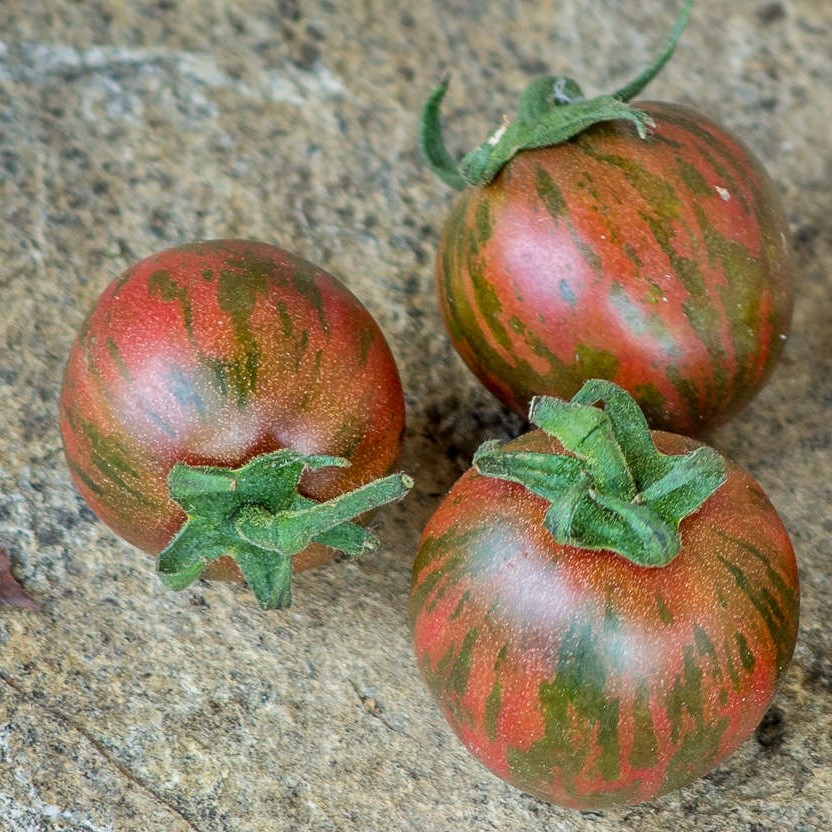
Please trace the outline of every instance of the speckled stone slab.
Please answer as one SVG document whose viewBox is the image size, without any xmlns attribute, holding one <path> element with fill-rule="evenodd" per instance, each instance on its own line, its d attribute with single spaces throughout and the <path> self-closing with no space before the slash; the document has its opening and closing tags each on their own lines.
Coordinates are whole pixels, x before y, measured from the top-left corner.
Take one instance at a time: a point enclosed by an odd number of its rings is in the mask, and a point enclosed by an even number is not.
<svg viewBox="0 0 832 832">
<path fill-rule="evenodd" d="M 498 124 L 531 73 L 549 70 L 578 77 L 587 92 L 604 92 L 635 74 L 663 42 L 677 5 L 657 0 L 522 2 L 511 0 L 303 2 L 296 0 L 3 0 L 0 10 L 0 542 L 9 551 L 16 576 L 43 611 L 0 610 L 0 831 L 254 832 L 269 830 L 632 832 L 825 832 L 832 829 L 832 451 L 832 225 L 829 194 L 832 181 L 832 7 L 827 0 L 700 0 L 674 60 L 649 95 L 692 104 L 740 134 L 779 182 L 793 231 L 801 282 L 792 337 L 768 389 L 712 442 L 759 478 L 793 534 L 803 581 L 802 629 L 793 666 L 764 723 L 733 757 L 704 779 L 651 804 L 583 814 L 541 803 L 507 786 L 479 766 L 452 735 L 417 677 L 404 613 L 411 561 L 421 526 L 482 439 L 511 436 L 522 425 L 482 390 L 448 347 L 433 296 L 432 259 L 452 195 L 421 164 L 416 142 L 418 112 L 429 88 L 447 70 L 454 78 L 446 101 L 451 146 L 468 150 Z M 176 595 L 161 588 L 149 558 L 112 536 L 81 503 L 63 464 L 55 416 L 61 371 L 74 332 L 101 289 L 132 261 L 178 242 L 217 236 L 249 236 L 282 245 L 340 276 L 376 315 L 396 353 L 407 392 L 409 428 L 402 466 L 418 479 L 409 500 L 377 514 L 381 550 L 358 562 L 334 563 L 296 579 L 294 606 L 286 614 L 262 613 L 243 588 L 203 583 Z"/>
</svg>

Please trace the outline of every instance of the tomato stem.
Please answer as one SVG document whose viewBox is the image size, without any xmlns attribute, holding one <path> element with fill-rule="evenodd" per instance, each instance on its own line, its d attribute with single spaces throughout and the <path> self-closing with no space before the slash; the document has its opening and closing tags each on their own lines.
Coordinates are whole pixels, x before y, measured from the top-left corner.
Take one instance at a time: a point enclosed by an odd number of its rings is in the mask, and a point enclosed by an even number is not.
<svg viewBox="0 0 832 832">
<path fill-rule="evenodd" d="M 320 504 L 298 493 L 301 475 L 309 469 L 349 465 L 346 459 L 323 455 L 303 455 L 286 448 L 256 457 L 238 469 L 176 464 L 168 477 L 169 495 L 184 509 L 188 521 L 158 557 L 157 568 L 163 582 L 172 589 L 182 589 L 199 577 L 209 562 L 228 555 L 233 558 L 263 609 L 288 607 L 291 603 L 291 558 L 315 542 L 356 557 L 379 544 L 377 539 L 350 519 L 403 497 L 414 486 L 411 477 L 398 473 L 371 482 Z"/>
<path fill-rule="evenodd" d="M 412 480 L 405 475 L 390 475 L 322 503 L 308 502 L 306 506 L 272 513 L 258 505 L 244 506 L 236 516 L 235 527 L 243 539 L 265 550 L 291 555 L 300 552 L 314 540 L 358 515 L 400 498 L 412 487 Z M 377 546 L 377 540 L 367 531 L 351 524 L 339 530 L 338 545 L 327 544 L 349 555 L 358 556 L 366 549 Z M 331 533 L 327 540 L 335 540 Z"/>
<path fill-rule="evenodd" d="M 447 185 L 457 190 L 490 183 L 508 161 L 523 150 L 553 146 L 568 141 L 598 123 L 616 120 L 627 120 L 633 123 L 639 136 L 644 140 L 654 123 L 646 113 L 628 103 L 652 81 L 669 61 L 688 21 L 693 0 L 686 0 L 661 54 L 640 74 L 611 94 L 586 99 L 576 81 L 563 76 L 544 75 L 532 79 L 521 96 L 516 120 L 504 123 L 477 148 L 465 155 L 458 166 L 446 146 L 442 133 L 440 110 L 449 82 L 447 75 L 433 90 L 424 105 L 421 121 L 420 137 L 423 154 L 429 166 Z"/>
<path fill-rule="evenodd" d="M 543 523 L 558 542 L 577 547 L 615 552 L 642 566 L 664 566 L 681 550 L 679 527 L 683 518 L 697 510 L 726 480 L 725 463 L 714 449 L 704 445 L 684 455 L 666 455 L 656 449 L 646 419 L 634 399 L 622 388 L 607 380 L 591 379 L 567 402 L 550 397 L 535 397 L 530 405 L 529 420 L 560 442 L 566 453 L 504 452 L 496 442 L 484 443 L 474 456 L 473 466 L 480 474 L 519 483 L 550 503 Z"/>
</svg>

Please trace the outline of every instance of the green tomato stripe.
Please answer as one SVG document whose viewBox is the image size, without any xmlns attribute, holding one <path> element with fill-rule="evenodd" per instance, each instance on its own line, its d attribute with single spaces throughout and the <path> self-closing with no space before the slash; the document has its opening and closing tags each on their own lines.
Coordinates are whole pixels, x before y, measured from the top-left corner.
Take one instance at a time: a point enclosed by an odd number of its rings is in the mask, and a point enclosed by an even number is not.
<svg viewBox="0 0 832 832">
<path fill-rule="evenodd" d="M 83 419 L 80 423 L 81 430 L 91 452 L 91 457 L 98 468 L 109 476 L 118 477 L 124 476 L 134 479 L 139 479 L 138 469 L 132 464 L 131 456 L 125 445 L 116 437 L 102 433 L 93 422 Z"/>
<path fill-rule="evenodd" d="M 486 704 L 484 718 L 484 728 L 487 738 L 493 743 L 497 738 L 499 721 L 499 717 L 503 707 L 502 694 L 502 686 L 499 680 L 495 680 L 487 699 Z"/>
<path fill-rule="evenodd" d="M 455 621 L 462 616 L 470 600 L 471 595 L 470 590 L 466 590 L 462 595 L 452 613 L 448 617 L 448 621 L 451 622 Z"/>
<path fill-rule="evenodd" d="M 728 189 L 732 199 L 736 198 L 746 214 L 749 214 L 749 207 L 743 190 L 738 183 L 747 181 L 747 176 L 743 175 L 742 171 L 732 172 L 737 164 L 736 148 L 727 142 L 718 132 L 713 132 L 702 126 L 701 116 L 692 113 L 690 117 L 683 110 L 677 109 L 672 110 L 666 109 L 662 113 L 662 120 L 697 139 L 696 151 L 708 164 L 721 180 L 717 184 Z"/>
<path fill-rule="evenodd" d="M 672 742 L 679 747 L 669 760 L 662 791 L 667 791 L 689 780 L 691 776 L 708 770 L 718 757 L 722 737 L 730 722 L 727 717 L 721 717 L 714 722 L 706 720 L 703 693 L 703 674 L 696 657 L 698 649 L 690 645 L 685 648 L 682 676 L 676 678 L 665 698 L 665 710 L 669 720 Z M 686 726 L 686 715 L 696 727 L 692 731 Z"/>
<path fill-rule="evenodd" d="M 441 254 L 443 263 L 442 276 L 444 283 L 439 287 L 447 299 L 453 298 L 453 302 L 442 304 L 451 337 L 459 343 L 468 344 L 467 360 L 480 367 L 499 366 L 499 374 L 505 377 L 512 369 L 484 334 L 486 330 L 492 334 L 494 342 L 510 347 L 506 330 L 495 323 L 499 306 L 495 296 L 484 287 L 483 273 L 476 256 L 479 249 L 475 227 L 473 235 L 469 230 L 467 222 L 471 192 L 465 192 L 455 205 L 448 222 L 443 250 Z M 456 288 L 454 281 L 456 275 L 469 273 L 472 289 L 481 315 L 485 322 L 485 328 L 480 327 L 476 309 L 462 286 Z"/>
<path fill-rule="evenodd" d="M 299 369 L 308 350 L 310 341 L 309 329 L 303 329 L 297 341 L 294 355 L 295 359 L 295 370 Z"/>
<path fill-rule="evenodd" d="M 730 200 L 736 200 L 746 215 L 753 213 L 761 231 L 761 251 L 754 255 L 744 247 L 723 240 L 718 242 L 722 249 L 733 248 L 733 255 L 730 259 L 731 267 L 724 267 L 729 280 L 735 273 L 738 279 L 731 282 L 729 297 L 722 302 L 727 309 L 734 309 L 733 303 L 739 303 L 738 308 L 746 308 L 735 297 L 741 293 L 748 279 L 743 280 L 744 267 L 753 271 L 757 284 L 765 287 L 762 291 L 776 296 L 781 289 L 770 281 L 768 287 L 762 278 L 769 274 L 767 259 L 772 256 L 771 246 L 780 247 L 780 239 L 772 241 L 767 236 L 778 220 L 769 208 L 771 201 L 769 192 L 774 189 L 768 182 L 767 174 L 751 156 L 738 159 L 736 146 L 718 132 L 714 133 L 704 128 L 696 118 L 689 118 L 682 112 L 675 112 L 667 117 L 668 121 L 696 136 L 700 143 L 696 149 L 720 179 L 719 184 L 727 189 Z M 789 309 L 776 309 L 771 323 L 784 332 L 788 323 Z M 748 310 L 757 309 L 754 319 L 762 324 L 762 298 L 748 298 L 746 302 Z M 732 337 L 747 335 L 751 324 L 746 320 L 738 320 Z M 746 376 L 756 381 L 761 370 L 749 365 Z M 783 344 L 778 340 L 772 345 L 775 353 L 779 353 Z M 746 196 L 746 191 L 750 192 L 751 206 Z M 749 383 L 741 378 L 738 385 Z"/>
<path fill-rule="evenodd" d="M 735 372 L 733 382 L 737 390 L 751 387 L 759 371 L 752 358 L 757 348 L 758 335 L 764 328 L 762 294 L 751 287 L 764 285 L 762 278 L 766 271 L 762 263 L 753 257 L 748 249 L 737 241 L 727 239 L 716 231 L 710 223 L 704 208 L 696 206 L 695 211 L 710 257 L 718 259 L 728 285 L 720 290 L 722 308 L 732 310 L 732 315 L 726 316 L 730 329 L 730 335 L 734 348 Z"/>
<path fill-rule="evenodd" d="M 209 380 L 209 385 L 212 390 L 216 391 L 217 395 L 222 398 L 226 398 L 230 389 L 229 372 L 229 367 L 225 362 L 215 357 L 202 353 L 197 356 L 198 371 L 200 375 L 205 375 Z"/>
<path fill-rule="evenodd" d="M 375 332 L 369 326 L 365 326 L 359 333 L 359 366 L 365 368 L 369 359 L 370 353 L 375 341 Z"/>
<path fill-rule="evenodd" d="M 742 677 L 738 666 L 735 662 L 735 655 L 738 644 L 736 637 L 741 634 L 737 633 L 733 642 L 728 638 L 725 639 L 722 649 L 724 658 L 724 665 L 732 690 L 736 693 L 740 692 L 742 681 Z M 742 665 L 742 655 L 739 655 L 740 665 Z"/>
<path fill-rule="evenodd" d="M 633 727 L 633 743 L 631 748 L 628 763 L 635 769 L 651 768 L 658 763 L 659 744 L 649 704 L 649 690 L 646 683 L 643 681 L 638 684 L 632 709 Z"/>
<path fill-rule="evenodd" d="M 724 642 L 721 655 L 706 629 L 694 624 L 692 643 L 685 646 L 682 675 L 675 679 L 664 702 L 665 708 L 671 728 L 671 739 L 677 744 L 684 729 L 684 718 L 686 713 L 691 717 L 697 726 L 693 736 L 683 740 L 681 751 L 683 756 L 693 753 L 692 749 L 698 747 L 702 754 L 711 753 L 715 755 L 719 749 L 721 735 L 727 727 L 727 723 L 720 720 L 709 728 L 705 724 L 705 709 L 703 695 L 703 681 L 706 689 L 713 689 L 723 680 L 727 681 L 736 693 L 741 689 L 741 678 L 735 660 L 736 655 L 744 672 L 750 674 L 754 667 L 754 658 L 742 633 L 736 633 L 733 645 L 729 639 Z M 727 692 L 723 690 L 720 699 L 727 702 Z M 695 756 L 688 761 L 692 764 L 697 761 Z M 707 756 L 699 759 L 707 763 Z"/>
<path fill-rule="evenodd" d="M 475 212 L 475 223 L 477 243 L 480 247 L 484 245 L 490 240 L 492 233 L 492 223 L 490 215 L 490 208 L 487 199 L 480 199 Z"/>
<path fill-rule="evenodd" d="M 468 256 L 467 270 L 474 298 L 476 309 L 495 341 L 507 351 L 512 351 L 512 339 L 507 330 L 500 322 L 503 309 L 495 287 L 489 281 L 485 274 L 484 266 L 477 250 L 471 247 Z"/>
<path fill-rule="evenodd" d="M 777 592 L 782 600 L 783 606 L 789 610 L 796 610 L 799 602 L 798 595 L 793 586 L 788 583 L 777 570 L 773 568 L 771 560 L 764 551 L 741 539 L 720 530 L 718 535 L 752 556 L 762 564 L 766 573 L 766 580 Z"/>
<path fill-rule="evenodd" d="M 669 382 L 677 392 L 682 401 L 686 403 L 688 412 L 695 415 L 700 409 L 702 400 L 693 382 L 687 378 L 683 376 L 678 368 L 674 366 L 671 366 L 666 369 L 665 375 Z"/>
<path fill-rule="evenodd" d="M 710 676 L 715 681 L 721 680 L 722 672 L 715 646 L 705 630 L 700 625 L 694 625 L 694 643 L 699 654 L 707 659 L 710 667 Z"/>
<path fill-rule="evenodd" d="M 218 304 L 221 310 L 229 315 L 235 335 L 237 349 L 235 359 L 229 373 L 229 380 L 236 393 L 239 404 L 243 406 L 256 388 L 261 352 L 251 326 L 251 318 L 258 299 L 267 297 L 272 270 L 269 264 L 263 264 L 252 258 L 245 258 L 238 269 L 224 269 L 220 271 L 216 287 Z"/>
<path fill-rule="evenodd" d="M 499 720 L 504 708 L 503 693 L 503 686 L 501 680 L 510 646 L 506 643 L 501 646 L 494 662 L 494 673 L 495 679 L 486 702 L 484 717 L 484 729 L 489 740 L 496 741 L 498 736 Z"/>
<path fill-rule="evenodd" d="M 755 668 L 756 662 L 755 658 L 747 643 L 745 636 L 738 631 L 735 635 L 735 640 L 741 664 L 746 673 L 751 674 Z"/>
<path fill-rule="evenodd" d="M 100 486 L 93 477 L 86 472 L 75 459 L 71 459 L 67 456 L 67 463 L 68 467 L 74 476 L 91 492 L 99 497 L 105 494 L 105 489 Z"/>
<path fill-rule="evenodd" d="M 677 156 L 675 160 L 677 166 L 676 171 L 677 175 L 691 195 L 709 197 L 713 196 L 714 190 L 697 167 L 687 160 Z"/>
<path fill-rule="evenodd" d="M 656 605 L 661 622 L 666 625 L 670 625 L 674 623 L 674 617 L 670 608 L 662 595 L 657 592 L 656 595 Z"/>
<path fill-rule="evenodd" d="M 133 381 L 130 371 L 121 354 L 118 346 L 112 337 L 108 337 L 105 342 L 106 349 L 109 356 L 113 362 L 120 376 L 125 383 L 129 384 Z"/>
<path fill-rule="evenodd" d="M 568 209 L 568 204 L 561 190 L 551 176 L 545 169 L 538 165 L 535 170 L 535 191 L 542 204 L 553 221 L 556 225 L 563 221 L 568 221 L 569 216 Z"/>
<path fill-rule="evenodd" d="M 483 246 L 487 245 L 492 233 L 488 203 L 482 198 L 473 209 L 473 226 L 465 225 L 466 239 L 464 249 L 465 262 L 476 307 L 495 341 L 509 352 L 512 346 L 511 337 L 500 322 L 502 306 L 494 287 L 489 283 L 481 254 Z"/>
<path fill-rule="evenodd" d="M 145 507 L 155 505 L 154 501 L 147 498 L 142 483 L 141 474 L 132 461 L 132 456 L 126 445 L 116 437 L 102 434 L 95 424 L 87 420 L 82 420 L 73 408 L 67 408 L 65 412 L 71 428 L 74 433 L 83 437 L 83 444 L 90 463 L 99 472 L 104 482 L 115 486 L 131 502 Z M 102 494 L 101 486 L 95 485 L 99 480 L 88 471 L 83 469 L 80 463 L 76 460 L 73 465 L 73 469 L 78 475 L 80 480 L 96 494 Z"/>
<path fill-rule="evenodd" d="M 463 286 L 455 286 L 456 276 L 466 272 L 470 237 L 466 221 L 470 192 L 465 192 L 457 202 L 449 218 L 440 255 L 441 268 L 438 273 L 439 291 L 448 300 L 442 304 L 446 325 L 454 342 L 464 347 L 462 355 L 478 375 L 490 376 L 492 372 L 484 372 L 486 368 L 493 368 L 493 373 L 498 377 L 522 378 L 524 389 L 545 389 L 545 382 L 525 360 L 514 366 L 510 365 L 494 347 L 492 340 L 487 337 L 486 332 L 493 334 L 489 323 L 483 328 Z M 505 341 L 506 332 L 501 327 L 493 342 Z"/>
<path fill-rule="evenodd" d="M 751 603 L 765 625 L 776 653 L 777 668 L 785 668 L 790 660 L 793 649 L 793 624 L 796 607 L 790 598 L 776 597 L 768 587 L 759 582 L 753 583 L 739 566 L 722 555 L 718 555 L 719 560 L 734 580 L 739 589 Z"/>
<path fill-rule="evenodd" d="M 173 427 L 168 423 L 159 415 L 156 412 L 145 409 L 142 412 L 150 423 L 154 424 L 160 430 L 169 437 L 174 438 L 177 434 Z"/>
<path fill-rule="evenodd" d="M 280 300 L 277 305 L 279 319 L 283 335 L 288 338 L 293 337 L 294 321 L 288 310 L 284 301 Z"/>
<path fill-rule="evenodd" d="M 448 557 L 447 553 L 453 550 L 456 540 L 460 546 L 464 545 L 466 535 L 456 536 L 449 532 L 440 537 L 427 539 L 421 544 L 413 565 L 413 587 L 411 591 L 411 610 L 424 610 L 429 614 L 442 599 L 445 589 L 454 586 L 459 579 L 459 574 L 464 561 L 462 554 Z M 426 573 L 427 567 L 432 567 Z"/>
<path fill-rule="evenodd" d="M 545 719 L 546 729 L 544 737 L 536 741 L 525 752 L 515 748 L 507 749 L 507 760 L 512 773 L 522 782 L 538 784 L 542 788 L 550 784 L 553 768 L 558 770 L 564 789 L 575 793 L 577 779 L 582 776 L 589 757 L 598 747 L 599 753 L 595 762 L 597 776 L 604 780 L 614 780 L 620 775 L 619 700 L 609 698 L 606 691 L 607 671 L 605 659 L 599 650 L 591 625 L 573 623 L 565 635 L 560 650 L 553 679 L 541 683 L 538 692 L 539 707 Z"/>
<path fill-rule="evenodd" d="M 634 396 L 650 422 L 653 423 L 660 421 L 666 402 L 666 398 L 653 382 L 635 385 L 634 392 Z"/>
<path fill-rule="evenodd" d="M 583 240 L 569 219 L 569 206 L 561 191 L 549 173 L 539 165 L 535 172 L 535 186 L 537 194 L 556 226 L 564 222 L 570 238 L 595 277 L 599 282 L 604 278 L 603 265 L 600 257 L 589 242 Z"/>
<path fill-rule="evenodd" d="M 85 315 L 79 328 L 76 337 L 78 345 L 86 351 L 87 358 L 89 355 L 90 345 L 89 341 L 94 309 L 90 309 Z"/>
<path fill-rule="evenodd" d="M 448 298 L 454 297 L 453 281 L 455 275 L 459 273 L 461 268 L 462 240 L 465 233 L 465 220 L 470 192 L 466 190 L 456 201 L 448 218 L 440 250 L 441 271 L 437 276 L 445 281 L 438 286 L 440 292 Z M 460 315 L 460 308 L 464 300 L 461 296 L 452 303 L 442 304 L 446 317 L 446 324 L 453 338 L 462 341 L 465 337 L 466 329 Z"/>
<path fill-rule="evenodd" d="M 429 538 L 421 543 L 413 568 L 413 608 L 432 613 L 443 600 L 446 592 L 451 592 L 460 596 L 455 609 L 465 598 L 465 585 L 479 576 L 500 571 L 503 564 L 502 560 L 494 558 L 492 548 L 494 542 L 487 529 L 476 527 L 459 534 L 452 529 L 435 538 Z M 423 577 L 422 572 L 429 567 L 429 571 Z"/>
<path fill-rule="evenodd" d="M 111 300 L 118 296 L 123 287 L 131 280 L 135 269 L 131 267 L 122 272 L 120 275 L 113 280 L 108 290 Z"/>
<path fill-rule="evenodd" d="M 336 431 L 333 438 L 333 446 L 339 448 L 339 455 L 348 459 L 353 459 L 357 449 L 366 435 L 368 427 L 366 416 L 369 412 L 367 408 L 361 407 L 352 412 L 343 413 L 343 420 Z"/>
<path fill-rule="evenodd" d="M 725 187 L 732 199 L 736 199 L 741 206 L 745 214 L 750 214 L 748 202 L 738 180 L 731 172 L 727 166 L 734 164 L 735 160 L 731 158 L 726 148 L 713 141 L 713 137 L 703 131 L 699 131 L 700 138 L 711 139 L 710 146 L 716 150 L 722 150 L 724 154 L 724 162 L 704 147 L 699 147 L 698 151 L 720 179 L 720 187 Z M 737 172 L 738 177 L 742 179 L 742 172 Z"/>
<path fill-rule="evenodd" d="M 666 792 L 677 788 L 712 769 L 719 758 L 721 740 L 730 723 L 729 717 L 720 717 L 712 726 L 700 721 L 695 732 L 686 734 L 678 751 L 670 758 L 660 792 Z"/>
<path fill-rule="evenodd" d="M 703 715 L 702 698 L 702 674 L 695 657 L 695 649 L 689 645 L 684 650 L 683 672 L 681 677 L 676 677 L 665 699 L 665 709 L 670 722 L 671 738 L 674 743 L 678 743 L 683 735 L 685 713 L 689 714 L 696 722 L 701 723 Z"/>
<path fill-rule="evenodd" d="M 193 308 L 187 289 L 176 281 L 167 269 L 158 269 L 151 274 L 148 279 L 148 294 L 152 297 L 158 297 L 163 303 L 177 303 L 180 307 L 184 326 L 189 342 L 194 343 L 193 320 Z"/>
<path fill-rule="evenodd" d="M 460 698 L 464 696 L 467 690 L 473 659 L 473 649 L 479 636 L 477 628 L 473 628 L 466 633 L 462 645 L 454 651 L 454 656 L 446 682 L 446 688 Z"/>
<path fill-rule="evenodd" d="M 321 386 L 321 373 L 323 362 L 324 352 L 322 348 L 319 348 L 314 355 L 311 373 L 311 377 L 307 383 L 302 396 L 298 405 L 301 410 L 306 411 L 310 409 L 312 403 L 320 392 Z"/>
<path fill-rule="evenodd" d="M 299 259 L 291 270 L 291 280 L 293 288 L 316 310 L 322 331 L 327 335 L 330 331 L 330 326 L 327 316 L 322 295 L 316 281 L 318 272 L 315 266 Z M 273 269 L 273 264 L 268 263 Z"/>
</svg>

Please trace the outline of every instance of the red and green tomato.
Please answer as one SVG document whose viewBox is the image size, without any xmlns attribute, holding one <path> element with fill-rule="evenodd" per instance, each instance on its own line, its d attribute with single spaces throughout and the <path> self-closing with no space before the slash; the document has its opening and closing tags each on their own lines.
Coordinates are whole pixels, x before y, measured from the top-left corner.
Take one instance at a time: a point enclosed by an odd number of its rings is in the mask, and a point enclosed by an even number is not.
<svg viewBox="0 0 832 832">
<path fill-rule="evenodd" d="M 604 548 L 558 542 L 550 529 L 552 504 L 539 494 L 542 478 L 532 476 L 531 487 L 471 469 L 458 480 L 425 526 L 413 567 L 410 614 L 417 666 L 451 727 L 474 756 L 497 775 L 527 793 L 574 808 L 587 809 L 646 801 L 690 782 L 718 765 L 750 735 L 767 710 L 792 656 L 798 627 L 799 589 L 795 557 L 786 529 L 760 486 L 737 465 L 725 461 L 725 480 L 700 507 L 680 520 L 678 553 L 664 565 L 646 566 Z M 500 457 L 565 454 L 562 443 L 537 429 L 503 446 Z M 678 434 L 652 432 L 652 441 L 663 454 L 688 455 L 702 445 Z M 559 498 L 574 509 L 568 489 Z M 591 479 L 587 500 L 597 499 Z M 639 495 L 627 508 L 641 510 Z M 605 507 L 599 516 L 607 522 L 611 516 Z"/>
<path fill-rule="evenodd" d="M 60 425 L 67 462 L 76 486 L 97 516 L 120 536 L 148 553 L 159 554 L 179 531 L 186 519 L 181 506 L 169 498 L 168 477 L 175 465 L 238 467 L 258 456 L 281 449 L 344 458 L 350 466 L 306 471 L 301 484 L 306 497 L 326 501 L 387 473 L 398 457 L 403 437 L 405 410 L 398 369 L 379 326 L 361 302 L 336 278 L 312 264 L 274 246 L 254 241 L 229 239 L 192 243 L 155 254 L 133 265 L 106 288 L 78 333 L 66 366 L 60 403 Z M 334 550 L 314 544 L 293 558 L 293 569 L 301 569 L 331 557 Z M 241 578 L 237 564 L 226 557 L 209 562 L 204 577 Z"/>
<path fill-rule="evenodd" d="M 791 318 L 794 276 L 789 249 L 789 232 L 776 189 L 763 168 L 738 140 L 693 109 L 670 103 L 639 103 L 656 124 L 645 140 L 627 122 L 604 122 L 563 144 L 519 153 L 487 185 L 467 188 L 457 200 L 442 236 L 435 271 L 441 314 L 454 347 L 485 386 L 507 405 L 524 415 L 533 394 L 569 397 L 590 377 L 606 377 L 632 392 L 654 426 L 692 435 L 730 418 L 754 396 L 770 375 L 783 348 Z"/>
</svg>

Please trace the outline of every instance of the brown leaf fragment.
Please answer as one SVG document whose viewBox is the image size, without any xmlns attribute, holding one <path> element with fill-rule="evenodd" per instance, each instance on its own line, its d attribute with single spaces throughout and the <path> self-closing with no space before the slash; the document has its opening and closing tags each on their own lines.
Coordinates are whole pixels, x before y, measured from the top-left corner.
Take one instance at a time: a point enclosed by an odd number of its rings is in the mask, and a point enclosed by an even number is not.
<svg viewBox="0 0 832 832">
<path fill-rule="evenodd" d="M 41 605 L 30 597 L 23 589 L 14 577 L 11 571 L 11 563 L 8 553 L 0 547 L 0 609 L 7 607 L 34 610 L 41 610 Z"/>
</svg>

